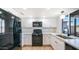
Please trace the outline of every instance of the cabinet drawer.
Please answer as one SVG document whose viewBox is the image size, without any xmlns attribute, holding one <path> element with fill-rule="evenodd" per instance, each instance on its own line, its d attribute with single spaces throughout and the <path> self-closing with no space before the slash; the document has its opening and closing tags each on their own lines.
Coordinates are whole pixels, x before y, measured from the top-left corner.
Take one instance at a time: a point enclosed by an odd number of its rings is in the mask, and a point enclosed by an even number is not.
<svg viewBox="0 0 79 59">
<path fill-rule="evenodd" d="M 56 44 L 63 44 L 65 42 L 63 40 L 56 37 L 54 37 L 54 40 Z"/>
<path fill-rule="evenodd" d="M 52 47 L 56 50 L 64 50 L 65 46 L 64 42 L 61 40 L 53 36 L 52 38 L 51 36 L 51 43 Z"/>
</svg>

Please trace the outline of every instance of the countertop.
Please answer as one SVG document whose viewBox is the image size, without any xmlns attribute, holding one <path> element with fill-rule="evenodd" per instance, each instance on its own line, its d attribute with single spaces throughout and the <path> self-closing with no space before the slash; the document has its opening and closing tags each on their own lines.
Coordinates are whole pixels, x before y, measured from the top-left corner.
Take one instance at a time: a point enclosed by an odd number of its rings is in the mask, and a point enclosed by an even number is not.
<svg viewBox="0 0 79 59">
<path fill-rule="evenodd" d="M 77 49 L 79 49 L 79 37 L 73 36 L 68 36 L 74 39 L 64 39 L 56 35 L 59 35 L 56 33 L 51 33 L 51 34 L 59 39 L 64 41 L 64 42 Z"/>
<path fill-rule="evenodd" d="M 21 34 L 28 35 L 32 35 L 32 33 L 23 33 Z M 52 33 L 50 33 L 41 33 L 44 35 L 48 35 Z M 55 34 L 54 32 L 53 34 Z"/>
</svg>

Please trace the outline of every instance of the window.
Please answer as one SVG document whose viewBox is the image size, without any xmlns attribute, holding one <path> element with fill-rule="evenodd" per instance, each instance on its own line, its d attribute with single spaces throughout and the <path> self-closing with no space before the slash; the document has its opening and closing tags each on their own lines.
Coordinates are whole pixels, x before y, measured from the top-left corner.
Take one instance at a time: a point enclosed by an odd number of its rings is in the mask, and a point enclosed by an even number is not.
<svg viewBox="0 0 79 59">
<path fill-rule="evenodd" d="M 62 22 L 62 32 L 66 34 L 77 36 L 79 37 L 79 10 L 77 11 L 72 13 L 68 16 L 65 16 Z"/>
<path fill-rule="evenodd" d="M 71 22 L 70 20 L 71 25 L 71 29 L 70 32 L 71 30 L 71 35 L 79 36 L 79 17 L 71 17 Z"/>
<path fill-rule="evenodd" d="M 74 35 L 75 33 L 74 28 L 75 30 L 75 17 L 71 17 L 71 22 L 70 20 L 71 25 L 70 23 L 71 29 L 71 35 Z"/>
<path fill-rule="evenodd" d="M 1 19 L 0 17 L 0 33 L 4 33 L 5 31 L 5 23 L 4 19 Z"/>
<path fill-rule="evenodd" d="M 79 36 L 79 18 L 76 18 L 76 35 Z"/>
<path fill-rule="evenodd" d="M 2 33 L 2 32 L 1 25 L 2 27 L 1 22 L 1 18 L 0 20 L 0 33 Z"/>
<path fill-rule="evenodd" d="M 69 29 L 69 22 L 68 15 L 66 16 L 65 17 L 62 22 L 62 32 L 65 34 L 67 34 Z"/>
</svg>

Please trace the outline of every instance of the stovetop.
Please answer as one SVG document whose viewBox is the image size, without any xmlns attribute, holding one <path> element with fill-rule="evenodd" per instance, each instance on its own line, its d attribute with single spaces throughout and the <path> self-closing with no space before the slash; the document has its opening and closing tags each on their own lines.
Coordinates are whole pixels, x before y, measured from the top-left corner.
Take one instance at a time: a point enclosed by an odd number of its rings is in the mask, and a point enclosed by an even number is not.
<svg viewBox="0 0 79 59">
<path fill-rule="evenodd" d="M 42 35 L 42 30 L 40 29 L 34 29 L 33 33 L 31 34 L 36 35 Z"/>
</svg>

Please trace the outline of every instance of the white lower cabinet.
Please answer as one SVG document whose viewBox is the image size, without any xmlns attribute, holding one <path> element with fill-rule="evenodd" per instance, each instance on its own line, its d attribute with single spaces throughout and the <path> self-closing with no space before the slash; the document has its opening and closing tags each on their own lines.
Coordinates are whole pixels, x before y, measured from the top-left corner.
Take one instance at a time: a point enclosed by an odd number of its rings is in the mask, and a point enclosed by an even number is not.
<svg viewBox="0 0 79 59">
<path fill-rule="evenodd" d="M 60 39 L 59 39 L 56 37 L 52 35 L 51 34 L 50 40 L 51 46 L 56 50 L 64 50 L 65 49 L 65 45 L 64 41 L 63 41 Z"/>
<path fill-rule="evenodd" d="M 43 37 L 43 45 L 49 45 L 50 43 L 49 39 L 50 39 L 48 34 L 44 34 Z"/>
<path fill-rule="evenodd" d="M 30 34 L 23 34 L 22 40 L 23 38 L 22 42 L 22 45 L 32 45 L 32 35 Z"/>
</svg>

